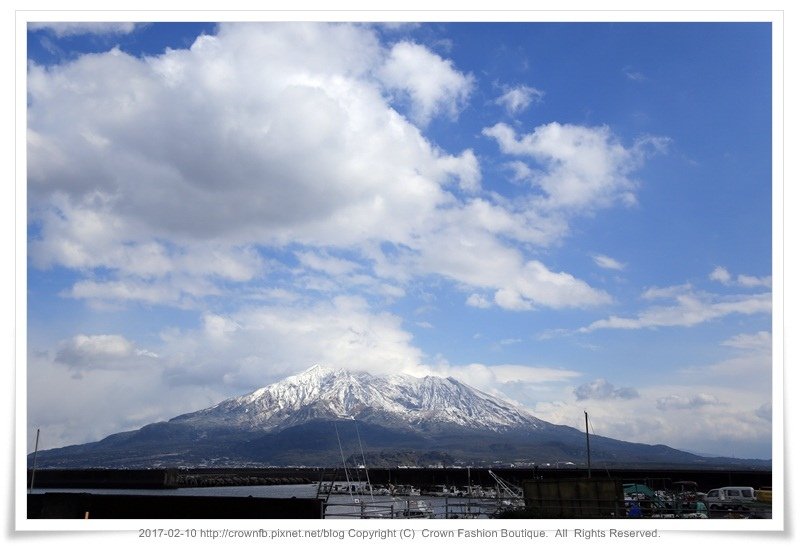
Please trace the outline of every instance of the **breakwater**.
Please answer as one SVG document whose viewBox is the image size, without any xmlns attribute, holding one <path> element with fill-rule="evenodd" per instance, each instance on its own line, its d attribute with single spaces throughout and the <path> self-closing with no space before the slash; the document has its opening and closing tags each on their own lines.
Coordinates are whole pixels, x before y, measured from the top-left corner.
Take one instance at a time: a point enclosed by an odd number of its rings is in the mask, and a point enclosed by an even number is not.
<svg viewBox="0 0 800 547">
<path fill-rule="evenodd" d="M 300 484 L 347 480 L 342 468 L 298 467 L 291 468 L 104 469 L 36 469 L 34 486 L 41 488 L 142 488 L 152 489 L 189 487 Z M 682 481 L 695 481 L 700 491 L 731 485 L 752 486 L 756 488 L 772 485 L 772 472 L 768 470 L 738 469 L 592 469 L 593 477 L 618 479 L 623 482 L 647 482 L 654 484 Z M 473 485 L 492 486 L 495 482 L 487 468 L 455 468 L 377 468 L 368 470 L 371 482 L 378 484 L 404 484 L 427 489 L 436 485 L 455 486 Z M 494 471 L 506 481 L 520 486 L 524 480 L 540 479 L 579 478 L 587 476 L 587 470 L 579 468 L 558 469 L 550 468 L 495 468 Z M 365 480 L 366 470 L 349 468 L 348 473 L 349 480 Z M 31 474 L 29 469 L 27 482 L 30 486 Z"/>
<path fill-rule="evenodd" d="M 58 493 L 28 494 L 27 499 L 27 518 L 32 519 L 135 519 L 253 519 L 260 518 L 283 519 L 321 519 L 323 515 L 323 505 L 321 500 L 296 498 L 227 497 L 142 495 L 112 495 L 79 493 Z"/>
</svg>

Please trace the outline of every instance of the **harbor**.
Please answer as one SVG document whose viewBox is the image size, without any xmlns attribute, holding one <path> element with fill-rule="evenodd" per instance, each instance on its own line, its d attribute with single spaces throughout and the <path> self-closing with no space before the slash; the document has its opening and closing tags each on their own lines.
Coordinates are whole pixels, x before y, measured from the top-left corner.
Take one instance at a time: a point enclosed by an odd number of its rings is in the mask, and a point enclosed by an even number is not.
<svg viewBox="0 0 800 547">
<path fill-rule="evenodd" d="M 705 493 L 729 484 L 753 484 L 753 492 L 766 492 L 772 481 L 771 472 L 750 470 L 604 470 L 601 477 L 596 471 L 594 480 L 586 477 L 586 469 L 555 469 L 521 468 L 431 469 L 424 468 L 372 469 L 367 469 L 301 468 L 268 468 L 256 469 L 79 470 L 39 470 L 28 497 L 28 518 L 251 518 L 362 519 L 613 518 L 771 518 L 771 489 L 769 503 L 755 499 L 746 503 L 697 506 Z"/>
</svg>

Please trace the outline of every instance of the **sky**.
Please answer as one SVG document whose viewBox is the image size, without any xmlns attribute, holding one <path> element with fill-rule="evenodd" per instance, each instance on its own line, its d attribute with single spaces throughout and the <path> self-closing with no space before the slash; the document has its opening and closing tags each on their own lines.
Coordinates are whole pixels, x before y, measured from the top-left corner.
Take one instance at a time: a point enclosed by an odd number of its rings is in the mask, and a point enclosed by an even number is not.
<svg viewBox="0 0 800 547">
<path fill-rule="evenodd" d="M 40 449 L 92 441 L 242 395 L 318 364 L 373 372 L 449 376 L 528 408 L 540 419 L 581 428 L 586 410 L 595 434 L 722 456 L 770 458 L 773 438 L 773 343 L 783 343 L 773 321 L 773 210 L 772 31 L 769 23 L 196 23 L 29 24 L 27 38 L 27 401 L 28 451 L 41 429 Z"/>
</svg>

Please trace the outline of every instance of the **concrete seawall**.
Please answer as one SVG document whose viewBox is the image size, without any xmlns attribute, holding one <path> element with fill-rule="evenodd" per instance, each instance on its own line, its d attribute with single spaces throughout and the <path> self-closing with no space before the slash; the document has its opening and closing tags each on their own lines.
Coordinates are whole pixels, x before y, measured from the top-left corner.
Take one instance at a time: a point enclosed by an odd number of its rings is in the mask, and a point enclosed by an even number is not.
<svg viewBox="0 0 800 547">
<path fill-rule="evenodd" d="M 322 519 L 322 500 L 293 498 L 284 499 L 248 497 L 129 495 L 114 495 L 75 493 L 46 493 L 42 494 L 29 494 L 27 498 L 27 518 L 32 519 L 237 519 Z"/>
</svg>

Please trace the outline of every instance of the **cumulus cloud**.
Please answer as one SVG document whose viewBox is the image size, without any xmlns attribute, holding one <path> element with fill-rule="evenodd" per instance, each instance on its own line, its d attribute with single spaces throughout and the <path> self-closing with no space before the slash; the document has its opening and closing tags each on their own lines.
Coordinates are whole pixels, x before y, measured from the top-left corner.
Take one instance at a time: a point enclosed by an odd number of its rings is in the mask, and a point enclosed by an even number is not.
<svg viewBox="0 0 800 547">
<path fill-rule="evenodd" d="M 504 245 L 485 231 L 475 227 L 474 222 L 482 222 L 477 217 L 472 216 L 459 223 L 448 224 L 441 229 L 432 231 L 414 243 L 420 252 L 400 257 L 405 261 L 405 266 L 421 274 L 433 272 L 470 287 L 493 291 L 493 304 L 508 310 L 523 311 L 543 307 L 553 308 L 590 307 L 608 303 L 612 300 L 609 295 L 566 272 L 555 272 L 539 261 L 525 259 L 521 252 Z M 488 300 L 470 296 L 469 301 L 471 305 L 484 305 Z"/>
<path fill-rule="evenodd" d="M 652 138 L 642 139 L 630 148 L 625 148 L 607 127 L 587 127 L 554 122 L 536 128 L 533 132 L 518 137 L 515 129 L 502 122 L 484 129 L 483 134 L 496 140 L 503 153 L 532 158 L 540 168 L 532 180 L 543 195 L 539 205 L 552 209 L 583 211 L 607 207 L 614 203 L 632 204 L 636 201 L 634 191 L 638 184 L 630 176 L 651 150 L 663 150 L 668 142 L 662 138 Z"/>
<path fill-rule="evenodd" d="M 61 265 L 80 270 L 102 268 L 146 282 L 164 282 L 169 274 L 245 282 L 262 273 L 263 264 L 253 245 L 297 244 L 322 247 L 348 247 L 380 241 L 406 243 L 445 205 L 459 207 L 447 187 L 473 192 L 480 188 L 480 169 L 475 155 L 469 150 L 449 156 L 423 138 L 417 127 L 397 114 L 386 101 L 376 74 L 386 69 L 394 87 L 403 84 L 401 62 L 408 55 L 443 74 L 430 89 L 417 73 L 407 73 L 404 88 L 412 91 L 424 117 L 450 112 L 451 105 L 465 100 L 468 78 L 457 75 L 450 63 L 414 44 L 398 44 L 387 54 L 369 29 L 345 25 L 235 25 L 222 25 L 217 36 L 200 36 L 189 50 L 169 50 L 162 55 L 137 59 L 118 50 L 81 57 L 72 62 L 46 68 L 32 64 L 29 74 L 28 151 L 32 262 L 40 268 Z M 131 282 L 112 278 L 117 285 Z"/>
<path fill-rule="evenodd" d="M 415 128 L 389 108 L 370 75 L 381 61 L 380 45 L 370 32 L 345 25 L 273 25 L 264 27 L 253 25 L 223 25 L 218 36 L 200 36 L 190 50 L 171 50 L 158 57 L 136 59 L 116 50 L 52 68 L 32 66 L 29 76 L 29 123 L 30 185 L 32 197 L 49 198 L 55 186 L 63 193 L 62 203 L 48 204 L 63 214 L 63 201 L 76 208 L 89 199 L 103 200 L 105 214 L 112 215 L 117 224 L 105 223 L 111 231 L 163 237 L 180 242 L 199 240 L 282 242 L 293 239 L 344 245 L 370 236 L 394 240 L 406 237 L 414 223 L 448 198 L 441 186 L 464 174 L 475 185 L 475 156 L 449 156 L 432 147 Z"/>
<path fill-rule="evenodd" d="M 532 87 L 523 85 L 506 89 L 504 93 L 495 100 L 495 103 L 504 107 L 510 115 L 515 115 L 525 110 L 534 102 L 540 102 L 544 96 L 544 92 Z"/>
<path fill-rule="evenodd" d="M 629 387 L 618 388 L 603 378 L 599 378 L 591 382 L 579 386 L 573 391 L 578 401 L 592 399 L 631 399 L 640 397 L 636 389 Z"/>
<path fill-rule="evenodd" d="M 451 61 L 443 59 L 423 46 L 409 42 L 399 42 L 393 46 L 384 64 L 377 73 L 387 88 L 407 94 L 411 102 L 411 116 L 418 123 L 426 125 L 433 116 L 443 112 L 454 119 L 465 103 L 473 86 L 473 76 L 460 73 L 454 67 Z"/>
<path fill-rule="evenodd" d="M 457 283 L 469 294 L 492 294 L 469 305 L 490 303 L 511 310 L 594 306 L 610 303 L 609 295 L 567 272 L 553 270 L 541 261 L 528 259 L 519 245 L 548 247 L 569 233 L 568 211 L 592 209 L 632 197 L 631 171 L 642 161 L 640 147 L 624 148 L 607 129 L 551 124 L 518 139 L 511 128 L 500 124 L 485 131 L 508 153 L 532 157 L 540 163 L 534 177 L 539 191 L 511 200 L 481 192 L 481 169 L 473 150 L 446 153 L 425 138 L 419 127 L 436 115 L 455 116 L 468 98 L 474 78 L 420 44 L 402 41 L 386 47 L 369 27 L 340 24 L 270 24 L 221 24 L 217 34 L 198 37 L 192 47 L 138 59 L 116 49 L 51 67 L 32 65 L 29 70 L 28 173 L 31 262 L 38 268 L 61 266 L 94 274 L 78 281 L 63 294 L 97 303 L 134 301 L 196 307 L 200 298 L 222 294 L 232 284 L 262 280 L 270 268 L 263 249 L 287 249 L 299 261 L 298 286 L 329 292 L 342 286 L 359 287 L 367 294 L 403 295 L 402 285 L 417 276 L 438 275 Z M 403 118 L 389 101 L 397 92 L 410 100 L 411 119 Z"/>
</svg>

